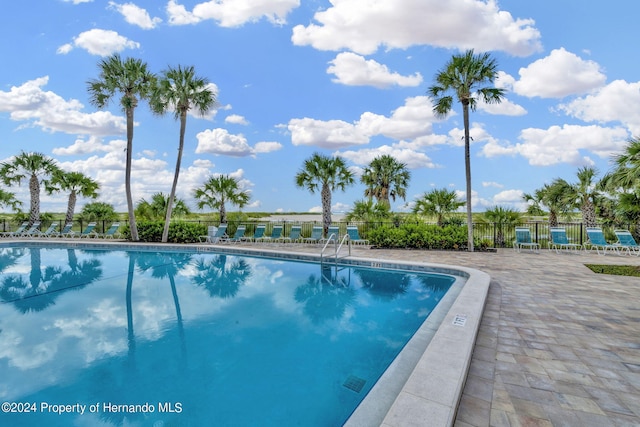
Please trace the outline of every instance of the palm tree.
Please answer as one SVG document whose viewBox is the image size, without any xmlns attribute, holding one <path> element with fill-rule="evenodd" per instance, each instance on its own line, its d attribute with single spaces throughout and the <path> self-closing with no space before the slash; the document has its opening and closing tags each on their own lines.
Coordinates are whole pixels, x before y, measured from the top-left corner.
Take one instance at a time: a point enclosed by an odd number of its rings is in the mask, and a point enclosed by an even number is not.
<svg viewBox="0 0 640 427">
<path fill-rule="evenodd" d="M 541 188 L 536 190 L 533 196 L 529 194 L 524 194 L 522 198 L 526 201 L 533 201 L 535 206 L 535 203 L 544 205 L 549 210 L 549 227 L 558 227 L 558 216 L 561 214 L 567 214 L 571 211 L 572 206 L 568 201 L 566 195 L 570 186 L 565 180 L 560 179 L 556 179 L 550 184 L 546 184 Z"/>
<path fill-rule="evenodd" d="M 472 49 L 467 51 L 462 55 L 453 55 L 449 62 L 435 76 L 436 84 L 428 88 L 428 95 L 435 103 L 433 110 L 437 117 L 444 118 L 451 111 L 454 97 L 445 93 L 453 92 L 458 101 L 462 104 L 464 127 L 465 155 L 466 196 L 468 235 L 468 250 L 473 252 L 473 232 L 471 194 L 470 137 L 469 110 L 475 111 L 477 106 L 477 96 L 485 103 L 500 103 L 504 97 L 505 89 L 483 86 L 487 84 L 492 84 L 497 76 L 497 62 L 488 53 L 476 54 Z"/>
<path fill-rule="evenodd" d="M 483 219 L 489 223 L 493 223 L 496 231 L 495 244 L 500 247 L 504 247 L 505 240 L 504 235 L 504 231 L 505 227 L 513 227 L 521 223 L 521 213 L 511 208 L 504 208 L 500 206 L 496 206 L 486 210 L 483 215 Z"/>
<path fill-rule="evenodd" d="M 407 168 L 406 164 L 400 162 L 390 155 L 383 155 L 373 159 L 365 169 L 361 178 L 361 182 L 367 186 L 364 195 L 370 199 L 374 196 L 378 202 L 390 207 L 390 198 L 395 202 L 397 196 L 405 200 L 406 196 L 406 191 L 411 175 Z"/>
<path fill-rule="evenodd" d="M 179 66 L 175 68 L 169 67 L 162 75 L 151 103 L 153 110 L 159 114 L 163 114 L 169 109 L 174 110 L 174 118 L 180 121 L 180 130 L 178 154 L 172 187 L 166 211 L 162 242 L 167 242 L 170 222 L 178 181 L 183 150 L 187 116 L 188 112 L 193 109 L 201 116 L 206 115 L 208 111 L 216 105 L 216 97 L 207 79 L 196 77 L 194 67 L 184 67 Z"/>
<path fill-rule="evenodd" d="M 106 107 L 117 92 L 121 93 L 120 105 L 126 115 L 127 137 L 125 176 L 125 187 L 131 236 L 133 241 L 139 240 L 134 211 L 134 207 L 131 189 L 132 149 L 134 121 L 134 112 L 139 103 L 139 99 L 148 99 L 151 95 L 156 79 L 155 75 L 147 70 L 147 65 L 140 60 L 131 58 L 123 59 L 117 53 L 99 62 L 100 78 L 88 81 L 88 88 L 91 104 L 101 109 Z"/>
<path fill-rule="evenodd" d="M 88 222 L 93 221 L 113 221 L 118 219 L 118 215 L 115 211 L 112 205 L 104 202 L 92 202 L 84 205 L 80 214 L 81 219 Z"/>
<path fill-rule="evenodd" d="M 10 192 L 5 191 L 1 189 L 0 190 L 0 207 L 5 206 L 10 207 L 14 210 L 17 210 L 22 203 L 16 199 L 15 198 L 15 194 Z"/>
<path fill-rule="evenodd" d="M 139 201 L 135 210 L 136 216 L 137 218 L 141 218 L 149 220 L 160 220 L 165 217 L 167 210 L 169 197 L 160 192 L 152 195 L 151 202 L 149 202 L 143 198 Z M 174 201 L 172 214 L 181 215 L 187 215 L 191 213 L 188 207 L 184 201 L 176 198 Z"/>
<path fill-rule="evenodd" d="M 29 179 L 30 201 L 30 212 L 29 223 L 30 225 L 40 220 L 40 185 L 41 181 L 55 174 L 60 170 L 55 161 L 55 160 L 41 153 L 35 152 L 27 153 L 23 151 L 11 161 L 0 164 L 0 177 L 5 185 L 19 184 L 25 179 Z"/>
<path fill-rule="evenodd" d="M 381 221 L 391 217 L 390 207 L 380 203 L 375 203 L 370 199 L 367 200 L 359 200 L 355 202 L 351 211 L 349 211 L 345 217 L 345 221 L 362 221 L 366 222 L 377 221 Z"/>
<path fill-rule="evenodd" d="M 66 223 L 72 222 L 78 195 L 95 199 L 98 195 L 97 190 L 100 188 L 98 182 L 80 172 L 71 172 L 57 171 L 53 176 L 51 180 L 45 183 L 45 187 L 48 194 L 56 192 L 69 191 L 68 205 L 65 219 Z"/>
<path fill-rule="evenodd" d="M 597 169 L 590 167 L 582 167 L 577 171 L 578 183 L 568 185 L 565 189 L 565 194 L 568 204 L 580 209 L 582 214 L 582 221 L 586 227 L 594 227 L 597 225 L 596 210 L 596 205 L 599 201 L 600 195 L 599 187 L 594 179 L 598 173 Z"/>
<path fill-rule="evenodd" d="M 198 201 L 197 205 L 199 210 L 207 206 L 213 209 L 218 209 L 220 216 L 220 223 L 227 223 L 226 206 L 227 202 L 237 206 L 241 209 L 249 202 L 250 198 L 248 191 L 241 191 L 238 180 L 228 175 L 220 175 L 216 177 L 211 177 L 208 181 L 204 183 L 203 187 L 199 188 L 194 191 L 194 196 Z"/>
<path fill-rule="evenodd" d="M 303 169 L 299 171 L 295 178 L 296 185 L 301 188 L 306 188 L 313 194 L 319 190 L 321 192 L 323 227 L 325 234 L 332 220 L 331 215 L 331 200 L 332 192 L 336 189 L 345 190 L 346 186 L 354 184 L 353 173 L 347 168 L 344 160 L 340 157 L 330 157 L 315 152 L 312 156 L 304 161 Z"/>
<path fill-rule="evenodd" d="M 423 194 L 420 199 L 417 200 L 412 211 L 416 214 L 428 216 L 436 216 L 437 220 L 437 225 L 443 227 L 447 215 L 455 211 L 460 207 L 465 205 L 465 202 L 458 200 L 458 196 L 454 191 L 450 191 L 445 188 L 440 189 L 434 189 Z"/>
</svg>

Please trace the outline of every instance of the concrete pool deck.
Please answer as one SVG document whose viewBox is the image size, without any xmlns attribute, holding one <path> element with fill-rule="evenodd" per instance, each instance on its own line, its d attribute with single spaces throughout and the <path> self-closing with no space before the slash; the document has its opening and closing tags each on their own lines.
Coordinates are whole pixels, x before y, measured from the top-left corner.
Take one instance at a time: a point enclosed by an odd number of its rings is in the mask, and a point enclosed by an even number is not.
<svg viewBox="0 0 640 427">
<path fill-rule="evenodd" d="M 544 250 L 539 253 L 517 253 L 511 249 L 500 250 L 496 253 L 427 251 L 381 250 L 354 247 L 352 256 L 415 263 L 458 265 L 486 272 L 491 278 L 487 300 L 481 320 L 459 406 L 451 423 L 456 426 L 640 426 L 640 278 L 595 274 L 585 267 L 585 263 L 640 265 L 640 258 L 634 256 L 598 255 L 594 253 L 558 254 Z M 239 246 L 269 250 L 318 254 L 319 248 L 302 245 L 262 244 Z M 432 426 L 447 425 L 433 419 L 413 420 L 397 426 Z"/>
</svg>

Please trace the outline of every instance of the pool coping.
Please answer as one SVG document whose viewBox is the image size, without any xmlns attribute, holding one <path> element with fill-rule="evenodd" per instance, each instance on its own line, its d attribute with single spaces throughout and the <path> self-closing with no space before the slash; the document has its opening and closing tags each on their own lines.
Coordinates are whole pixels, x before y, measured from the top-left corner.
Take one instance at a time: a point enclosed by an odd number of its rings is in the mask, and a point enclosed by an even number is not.
<svg viewBox="0 0 640 427">
<path fill-rule="evenodd" d="M 457 291 L 453 301 L 438 305 L 432 316 L 427 319 L 344 425 L 351 427 L 367 427 L 381 422 L 382 427 L 402 427 L 432 425 L 452 427 L 465 383 L 489 288 L 490 276 L 482 271 L 466 267 L 424 262 L 398 261 L 391 262 L 374 258 L 351 256 L 337 260 L 340 264 L 359 265 L 374 268 L 388 268 L 427 272 L 439 272 L 463 277 L 467 280 Z M 129 249 L 133 248 L 147 251 L 162 250 L 193 251 L 197 253 L 221 252 L 270 257 L 275 256 L 292 260 L 321 262 L 320 254 L 303 253 L 286 250 L 281 246 L 269 249 L 241 246 L 205 244 L 154 244 L 117 241 L 75 240 L 8 239 L 0 243 L 0 247 L 18 243 L 40 246 L 48 246 L 55 243 L 77 248 Z M 399 391 L 392 389 L 394 396 L 388 397 L 389 389 L 384 386 L 388 379 L 404 370 L 403 376 L 409 376 Z M 394 400 L 390 407 L 383 402 Z M 439 326 L 433 325 L 442 319 Z"/>
</svg>

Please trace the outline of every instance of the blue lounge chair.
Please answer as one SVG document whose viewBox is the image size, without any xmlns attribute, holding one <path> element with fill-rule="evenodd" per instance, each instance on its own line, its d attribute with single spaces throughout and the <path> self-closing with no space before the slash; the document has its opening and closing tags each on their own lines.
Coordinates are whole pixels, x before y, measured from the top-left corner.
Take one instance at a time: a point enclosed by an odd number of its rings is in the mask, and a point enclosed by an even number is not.
<svg viewBox="0 0 640 427">
<path fill-rule="evenodd" d="M 56 232 L 52 237 L 71 237 L 74 233 L 72 229 L 73 227 L 73 223 L 67 223 L 60 232 Z"/>
<path fill-rule="evenodd" d="M 40 237 L 49 238 L 53 236 L 57 233 L 58 222 L 52 222 L 45 232 L 36 231 L 33 237 Z"/>
<path fill-rule="evenodd" d="M 532 241 L 530 232 L 529 228 L 525 227 L 516 227 L 515 230 L 516 235 L 516 239 L 514 243 L 514 247 L 518 253 L 521 251 L 523 247 L 528 247 L 532 251 L 539 252 L 539 244 Z"/>
<path fill-rule="evenodd" d="M 85 238 L 93 238 L 98 236 L 98 233 L 94 230 L 97 224 L 96 222 L 90 222 L 81 233 L 76 233 L 72 232 L 71 237 L 75 238 L 76 236 L 80 238 L 80 239 Z"/>
<path fill-rule="evenodd" d="M 551 240 L 549 250 L 555 249 L 556 253 L 558 253 L 565 248 L 568 251 L 574 250 L 576 252 L 582 249 L 582 245 L 575 243 L 571 243 L 568 238 L 566 232 L 565 228 L 561 227 L 550 227 Z"/>
<path fill-rule="evenodd" d="M 325 238 L 320 239 L 321 242 L 340 241 L 340 237 L 339 226 L 329 226 L 328 229 L 327 233 L 327 237 Z"/>
<path fill-rule="evenodd" d="M 28 229 L 28 230 L 22 232 L 19 236 L 20 237 L 36 237 L 38 233 L 40 233 L 39 229 L 41 222 L 39 221 L 35 221 Z"/>
<path fill-rule="evenodd" d="M 258 224 L 255 229 L 253 236 L 246 236 L 246 235 L 239 240 L 242 242 L 246 242 L 257 241 L 263 237 L 266 227 L 266 225 L 262 224 Z"/>
<path fill-rule="evenodd" d="M 211 226 L 208 227 L 208 234 L 205 236 L 199 236 L 200 243 L 216 243 L 222 238 L 227 237 L 226 231 L 227 229 L 227 224 L 224 223 L 219 225 L 219 227 Z"/>
<path fill-rule="evenodd" d="M 368 245 L 369 241 L 360 237 L 359 232 L 357 226 L 347 226 L 347 234 L 349 235 L 349 239 L 353 244 L 357 244 Z"/>
<path fill-rule="evenodd" d="M 24 221 L 15 231 L 9 232 L 5 232 L 1 233 L 2 237 L 16 237 L 20 235 L 24 232 L 28 225 L 28 221 Z"/>
<path fill-rule="evenodd" d="M 600 227 L 587 227 L 586 231 L 588 239 L 584 244 L 584 249 L 590 251 L 594 249 L 596 250 L 597 254 L 600 254 L 600 250 L 602 249 L 602 254 L 606 255 L 607 250 L 611 250 L 619 254 L 620 246 L 608 243 L 605 238 L 603 231 Z"/>
<path fill-rule="evenodd" d="M 640 245 L 638 245 L 633 236 L 628 230 L 613 230 L 618 240 L 615 244 L 616 245 L 620 246 L 620 248 L 626 250 L 628 254 L 634 253 L 636 256 L 640 256 Z"/>
<path fill-rule="evenodd" d="M 284 236 L 280 239 L 285 243 L 287 243 L 287 242 L 291 243 L 300 241 L 301 237 L 301 226 L 299 225 L 293 225 L 291 228 L 290 233 L 288 236 Z"/>
<path fill-rule="evenodd" d="M 120 236 L 119 230 L 120 224 L 119 222 L 114 222 L 106 232 L 102 234 L 99 234 L 98 237 L 106 239 L 115 239 L 115 238 Z"/>
<path fill-rule="evenodd" d="M 322 226 L 313 226 L 311 236 L 303 239 L 304 244 L 305 243 L 319 243 L 322 238 L 323 228 Z"/>
<path fill-rule="evenodd" d="M 241 240 L 244 236 L 246 230 L 246 226 L 242 225 L 238 226 L 233 236 L 234 237 L 224 237 L 220 238 L 220 242 L 225 243 L 236 243 L 241 241 Z"/>
<path fill-rule="evenodd" d="M 263 236 L 260 240 L 260 241 L 269 242 L 274 242 L 280 240 L 282 237 L 283 226 L 281 225 L 274 225 L 271 232 L 271 235 L 267 236 Z"/>
</svg>

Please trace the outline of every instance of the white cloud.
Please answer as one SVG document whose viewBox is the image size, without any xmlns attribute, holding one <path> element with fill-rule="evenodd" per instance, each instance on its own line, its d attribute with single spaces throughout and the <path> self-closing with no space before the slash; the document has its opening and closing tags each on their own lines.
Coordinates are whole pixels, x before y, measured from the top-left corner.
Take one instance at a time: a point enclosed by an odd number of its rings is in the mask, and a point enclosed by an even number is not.
<svg viewBox="0 0 640 427">
<path fill-rule="evenodd" d="M 619 121 L 629 128 L 630 134 L 635 135 L 640 134 L 640 82 L 628 83 L 623 80 L 616 80 L 595 92 L 585 97 L 574 100 L 567 104 L 560 104 L 559 109 L 572 116 L 588 122 L 602 123 Z"/>
<path fill-rule="evenodd" d="M 114 31 L 98 29 L 92 29 L 81 33 L 75 37 L 72 44 L 66 44 L 57 49 L 57 53 L 62 54 L 67 54 L 75 47 L 84 49 L 93 55 L 106 56 L 128 49 L 138 49 L 140 44 L 130 40 Z"/>
<path fill-rule="evenodd" d="M 112 1 L 110 1 L 108 6 L 119 12 L 129 24 L 135 25 L 143 29 L 152 29 L 162 22 L 162 19 L 155 17 L 156 18 L 151 18 L 148 12 L 144 9 L 132 3 L 119 4 Z"/>
<path fill-rule="evenodd" d="M 489 187 L 502 188 L 505 186 L 501 184 L 496 182 L 490 181 L 485 181 L 481 183 L 483 187 Z"/>
<path fill-rule="evenodd" d="M 603 85 L 607 77 L 602 73 L 601 68 L 595 61 L 585 60 L 562 48 L 554 50 L 546 57 L 531 63 L 528 67 L 519 69 L 520 80 L 513 83 L 514 92 L 527 97 L 560 98 L 570 95 L 586 93 Z"/>
<path fill-rule="evenodd" d="M 230 115 L 225 118 L 225 122 L 228 123 L 243 125 L 248 125 L 249 123 L 246 119 L 246 118 L 240 115 L 233 114 L 231 115 Z"/>
<path fill-rule="evenodd" d="M 423 81 L 421 74 L 417 72 L 413 75 L 409 76 L 403 76 L 396 72 L 391 72 L 386 65 L 381 64 L 373 60 L 367 60 L 362 56 L 349 52 L 344 52 L 339 54 L 330 62 L 331 66 L 327 70 L 327 72 L 336 76 L 332 81 L 338 83 L 351 86 L 373 86 L 379 88 L 384 88 L 392 86 L 413 87 L 420 85 Z"/>
<path fill-rule="evenodd" d="M 115 116 L 109 112 L 101 111 L 90 113 L 80 112 L 85 107 L 78 101 L 73 99 L 67 100 L 52 92 L 42 90 L 48 83 L 50 77 L 46 76 L 25 82 L 20 86 L 14 86 L 7 92 L 0 91 L 0 112 L 9 112 L 11 120 L 28 122 L 47 131 L 70 133 L 68 134 L 101 136 L 123 134 L 127 131 L 124 116 Z"/>
<path fill-rule="evenodd" d="M 334 155 L 339 155 L 359 165 L 368 165 L 373 159 L 382 155 L 390 155 L 400 162 L 406 164 L 408 168 L 412 169 L 423 168 L 434 168 L 438 167 L 425 153 L 407 148 L 401 148 L 394 146 L 383 145 L 375 148 L 369 148 L 353 151 L 336 152 Z"/>
<path fill-rule="evenodd" d="M 241 134 L 234 135 L 229 133 L 226 129 L 218 128 L 214 129 L 208 129 L 197 134 L 198 143 L 195 153 L 207 153 L 217 155 L 225 155 L 235 157 L 241 157 L 254 156 L 259 153 L 266 153 L 279 150 L 283 146 L 277 142 L 258 142 L 253 148 L 249 145 L 246 138 Z"/>
<path fill-rule="evenodd" d="M 298 145 L 317 146 L 327 148 L 340 148 L 349 146 L 367 144 L 370 139 L 354 125 L 341 120 L 334 120 L 324 121 L 307 118 L 290 120 L 287 128 L 291 133 L 292 145 Z"/>
<path fill-rule="evenodd" d="M 482 148 L 482 155 L 489 157 L 504 155 L 520 155 L 528 159 L 529 164 L 536 166 L 547 166 L 562 163 L 566 163 L 574 165 L 591 165 L 595 162 L 586 153 L 592 153 L 601 158 L 608 158 L 614 153 L 623 149 L 629 134 L 623 128 L 606 128 L 593 125 L 588 126 L 564 125 L 562 126 L 553 126 L 547 129 L 528 128 L 523 130 L 520 135 L 521 143 L 502 145 L 495 141 L 491 141 Z"/>
<path fill-rule="evenodd" d="M 508 100 L 509 99 L 504 99 L 498 104 L 488 104 L 482 101 L 478 102 L 477 107 L 479 110 L 484 111 L 490 114 L 495 115 L 517 116 L 521 116 L 527 114 L 527 112 L 525 108 Z"/>
<path fill-rule="evenodd" d="M 109 152 L 117 150 L 124 150 L 126 146 L 126 140 L 111 140 L 108 144 L 104 144 L 100 138 L 91 136 L 88 140 L 78 139 L 70 146 L 55 148 L 51 151 L 58 156 L 79 155 L 97 152 Z"/>
<path fill-rule="evenodd" d="M 298 25 L 293 28 L 292 42 L 296 45 L 310 45 L 319 50 L 335 50 L 348 49 L 363 55 L 372 54 L 381 46 L 404 49 L 414 45 L 430 45 L 447 48 L 473 48 L 484 51 L 501 50 L 517 56 L 525 56 L 541 49 L 539 32 L 531 19 L 514 19 L 510 13 L 500 10 L 495 0 L 482 1 L 462 0 L 332 0 L 332 6 L 315 14 L 314 19 L 319 24 Z"/>
<path fill-rule="evenodd" d="M 194 24 L 206 20 L 216 21 L 222 27 L 237 27 L 249 22 L 256 22 L 263 18 L 278 26 L 286 23 L 286 18 L 289 13 L 300 5 L 300 0 L 213 0 L 196 4 L 191 12 L 187 11 L 185 7 L 174 0 L 170 0 L 167 5 L 167 13 L 169 17 L 169 23 L 173 25 L 179 25 Z"/>
<path fill-rule="evenodd" d="M 511 190 L 505 190 L 500 192 L 493 196 L 493 201 L 497 204 L 503 204 L 507 203 L 511 204 L 516 203 L 522 203 L 523 199 L 522 199 L 524 192 L 521 190 L 513 189 Z"/>
</svg>

